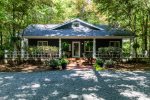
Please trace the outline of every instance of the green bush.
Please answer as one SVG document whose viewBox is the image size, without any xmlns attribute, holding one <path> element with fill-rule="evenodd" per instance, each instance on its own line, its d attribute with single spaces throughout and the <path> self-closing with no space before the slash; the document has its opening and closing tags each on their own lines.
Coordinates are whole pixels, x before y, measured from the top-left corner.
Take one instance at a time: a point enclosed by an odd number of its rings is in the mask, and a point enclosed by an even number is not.
<svg viewBox="0 0 150 100">
<path fill-rule="evenodd" d="M 64 64 L 68 64 L 70 62 L 66 59 L 62 58 L 60 61 L 61 65 Z"/>
<path fill-rule="evenodd" d="M 52 69 L 54 69 L 58 68 L 59 65 L 60 67 L 60 60 L 58 59 L 53 59 L 49 61 L 48 64 Z"/>
<path fill-rule="evenodd" d="M 93 65 L 93 66 L 96 71 L 100 71 L 106 69 L 102 67 L 96 63 Z"/>
<path fill-rule="evenodd" d="M 96 64 L 97 64 L 101 67 L 103 67 L 104 61 L 102 59 L 98 58 L 96 60 Z"/>
<path fill-rule="evenodd" d="M 0 50 L 0 59 L 4 58 L 4 50 Z"/>
<path fill-rule="evenodd" d="M 114 67 L 115 63 L 115 61 L 114 61 L 110 59 L 111 60 L 106 60 L 105 63 L 105 67 L 112 68 L 110 67 Z"/>
</svg>

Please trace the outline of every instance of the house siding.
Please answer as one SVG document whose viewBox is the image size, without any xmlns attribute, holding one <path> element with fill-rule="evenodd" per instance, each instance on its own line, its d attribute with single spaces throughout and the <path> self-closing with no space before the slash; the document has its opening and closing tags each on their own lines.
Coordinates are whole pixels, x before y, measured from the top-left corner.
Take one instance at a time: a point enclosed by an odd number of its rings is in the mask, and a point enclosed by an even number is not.
<svg viewBox="0 0 150 100">
<path fill-rule="evenodd" d="M 28 41 L 29 46 L 37 46 L 37 41 L 48 41 L 48 45 L 50 46 L 54 46 L 59 47 L 59 40 L 57 39 L 30 39 L 28 40 L 29 42 Z"/>
</svg>

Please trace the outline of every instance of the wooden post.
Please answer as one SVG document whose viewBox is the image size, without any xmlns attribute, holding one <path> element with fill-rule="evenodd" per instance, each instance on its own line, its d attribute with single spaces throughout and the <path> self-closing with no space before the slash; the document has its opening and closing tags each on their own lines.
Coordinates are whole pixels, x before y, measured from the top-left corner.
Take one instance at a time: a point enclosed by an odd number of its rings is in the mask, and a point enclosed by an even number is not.
<svg viewBox="0 0 150 100">
<path fill-rule="evenodd" d="M 93 58 L 96 58 L 96 39 L 94 37 L 93 42 Z"/>
<path fill-rule="evenodd" d="M 59 38 L 59 57 L 60 59 L 62 54 L 61 49 L 61 38 Z"/>
<path fill-rule="evenodd" d="M 4 58 L 5 56 L 4 61 L 7 65 L 8 61 L 7 58 L 8 60 L 8 50 L 5 50 Z"/>
</svg>

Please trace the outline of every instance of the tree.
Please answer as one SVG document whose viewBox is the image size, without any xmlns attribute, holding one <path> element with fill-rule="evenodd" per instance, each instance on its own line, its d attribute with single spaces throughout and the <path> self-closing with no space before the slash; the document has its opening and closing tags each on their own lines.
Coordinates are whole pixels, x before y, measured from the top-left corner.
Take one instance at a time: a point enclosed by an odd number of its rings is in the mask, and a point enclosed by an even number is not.
<svg viewBox="0 0 150 100">
<path fill-rule="evenodd" d="M 94 0 L 98 5 L 99 12 L 101 12 L 106 15 L 108 19 L 107 19 L 111 26 L 116 26 L 116 25 L 126 29 L 130 30 L 135 33 L 136 38 L 134 42 L 137 43 L 137 42 L 141 44 L 139 45 L 142 45 L 139 50 L 141 51 L 145 51 L 148 50 L 148 31 L 149 27 L 148 22 L 149 24 L 150 7 L 150 1 L 148 0 L 112 0 L 114 1 L 106 0 Z"/>
</svg>

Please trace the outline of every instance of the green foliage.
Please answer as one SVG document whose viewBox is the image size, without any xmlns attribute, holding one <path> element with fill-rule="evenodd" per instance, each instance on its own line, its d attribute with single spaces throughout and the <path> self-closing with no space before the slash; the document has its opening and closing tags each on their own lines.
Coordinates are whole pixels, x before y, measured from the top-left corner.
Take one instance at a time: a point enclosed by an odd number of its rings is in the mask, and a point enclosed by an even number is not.
<svg viewBox="0 0 150 100">
<path fill-rule="evenodd" d="M 102 59 L 98 58 L 96 60 L 96 64 L 101 65 L 101 67 L 103 67 L 104 61 Z"/>
<path fill-rule="evenodd" d="M 91 41 L 85 41 L 85 43 L 84 43 L 86 51 L 92 51 L 93 49 L 93 42 Z"/>
<path fill-rule="evenodd" d="M 8 46 L 5 47 L 9 47 L 11 42 L 9 40 L 10 38 L 15 36 L 15 34 L 20 35 L 25 27 L 26 27 L 30 24 L 43 24 L 60 23 L 77 17 L 94 24 L 107 23 L 112 27 L 117 29 L 121 27 L 121 29 L 124 28 L 133 32 L 136 37 L 137 40 L 140 45 L 139 50 L 147 50 L 150 45 L 149 39 L 148 37 L 150 34 L 149 25 L 150 5 L 150 0 L 1 0 L 0 3 L 0 34 L 2 31 L 3 35 L 3 45 L 7 44 Z M 11 46 L 15 48 L 20 48 L 19 46 L 19 42 L 15 43 L 14 42 Z M 119 33 L 114 34 L 116 35 L 123 36 L 121 35 L 123 34 Z"/>
<path fill-rule="evenodd" d="M 96 63 L 92 66 L 96 69 L 94 70 L 99 71 L 104 70 L 106 69 L 102 67 Z"/>
<path fill-rule="evenodd" d="M 114 1 L 106 0 L 94 0 L 97 4 L 99 11 L 100 12 L 107 16 L 107 19 L 111 27 L 119 29 L 120 28 L 124 28 L 130 32 L 131 30 L 132 35 L 136 36 L 138 37 L 135 37 L 140 45 L 142 45 L 140 50 L 148 50 L 148 46 L 150 46 L 149 38 L 148 37 L 150 34 L 149 26 L 150 16 L 149 18 L 150 12 L 150 0 L 112 0 Z M 119 33 L 114 34 L 116 35 L 123 36 L 121 35 L 123 34 Z M 135 40 L 134 42 L 136 42 Z M 149 49 L 150 51 L 150 48 Z"/>
<path fill-rule="evenodd" d="M 49 61 L 48 64 L 51 68 L 55 69 L 58 68 L 59 64 L 60 66 L 60 60 L 58 59 L 53 59 Z"/>
<path fill-rule="evenodd" d="M 111 51 L 111 54 L 121 53 L 122 52 L 121 48 L 117 47 L 100 47 L 102 48 L 98 48 L 98 52 L 102 54 L 110 54 Z"/>
<path fill-rule="evenodd" d="M 68 51 L 69 49 L 69 43 L 67 42 L 62 42 L 62 50 L 64 51 Z"/>
<path fill-rule="evenodd" d="M 128 54 L 126 53 L 130 53 L 130 41 L 125 41 L 127 42 L 123 42 L 122 49 L 123 49 L 123 53 Z"/>
<path fill-rule="evenodd" d="M 27 48 L 27 51 L 31 53 L 32 52 L 40 52 L 38 53 L 42 52 L 49 53 L 47 52 L 56 53 L 58 52 L 58 47 L 54 46 L 39 46 L 37 47 L 31 47 Z"/>
<path fill-rule="evenodd" d="M 69 62 L 67 59 L 63 58 L 60 60 L 61 65 L 66 64 L 70 63 Z"/>
<path fill-rule="evenodd" d="M 137 43 L 134 43 L 133 46 L 134 49 L 136 49 L 140 47 L 141 46 Z"/>
<path fill-rule="evenodd" d="M 4 57 L 4 50 L 0 49 L 0 59 Z"/>
<path fill-rule="evenodd" d="M 116 62 L 111 59 L 110 60 L 106 60 L 105 62 L 105 66 L 109 68 L 114 67 L 114 66 Z"/>
</svg>

